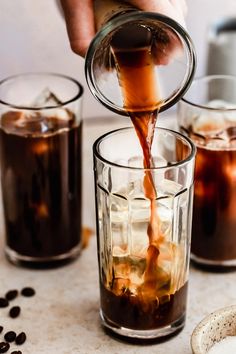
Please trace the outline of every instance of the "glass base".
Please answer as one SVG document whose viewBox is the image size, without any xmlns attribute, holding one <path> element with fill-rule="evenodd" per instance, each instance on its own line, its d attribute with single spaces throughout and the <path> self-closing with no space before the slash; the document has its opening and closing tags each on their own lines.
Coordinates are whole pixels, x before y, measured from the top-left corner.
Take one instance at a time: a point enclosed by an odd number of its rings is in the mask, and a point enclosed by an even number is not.
<svg viewBox="0 0 236 354">
<path fill-rule="evenodd" d="M 100 310 L 100 315 L 103 326 L 108 329 L 115 334 L 121 337 L 125 340 L 133 339 L 145 341 L 148 341 L 156 339 L 162 339 L 170 337 L 175 334 L 179 333 L 183 328 L 185 324 L 185 313 L 177 320 L 166 326 L 155 329 L 149 330 L 137 330 L 119 326 L 115 323 L 111 321 L 103 314 L 102 310 Z"/>
<path fill-rule="evenodd" d="M 193 254 L 191 254 L 191 260 L 193 263 L 195 265 L 203 270 L 215 271 L 218 272 L 223 271 L 221 272 L 235 270 L 236 268 L 236 259 L 228 260 L 210 260 L 203 258 L 197 256 Z"/>
<path fill-rule="evenodd" d="M 74 260 L 80 254 L 81 250 L 81 244 L 79 244 L 68 252 L 59 255 L 47 257 L 33 257 L 22 255 L 13 250 L 7 246 L 6 246 L 5 250 L 5 254 L 8 260 L 12 263 L 16 265 L 25 267 L 34 268 L 49 268 L 58 267 L 66 264 Z"/>
</svg>

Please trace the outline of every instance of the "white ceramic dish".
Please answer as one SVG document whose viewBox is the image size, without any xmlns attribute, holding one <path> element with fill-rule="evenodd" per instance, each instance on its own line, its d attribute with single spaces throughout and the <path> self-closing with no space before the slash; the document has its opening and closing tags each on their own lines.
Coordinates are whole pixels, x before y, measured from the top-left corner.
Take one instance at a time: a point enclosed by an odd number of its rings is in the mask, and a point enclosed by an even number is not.
<svg viewBox="0 0 236 354">
<path fill-rule="evenodd" d="M 236 336 L 236 305 L 226 307 L 218 310 L 212 313 L 203 319 L 197 326 L 194 330 L 191 337 L 191 345 L 193 354 L 207 354 L 210 349 L 215 343 L 220 341 L 228 336 Z"/>
</svg>

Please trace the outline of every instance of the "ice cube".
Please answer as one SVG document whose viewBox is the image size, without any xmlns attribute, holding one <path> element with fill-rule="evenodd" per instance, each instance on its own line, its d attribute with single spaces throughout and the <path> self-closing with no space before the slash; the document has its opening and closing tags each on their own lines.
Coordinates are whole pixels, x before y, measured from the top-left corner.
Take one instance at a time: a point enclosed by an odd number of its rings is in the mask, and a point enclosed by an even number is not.
<svg viewBox="0 0 236 354">
<path fill-rule="evenodd" d="M 46 122 L 44 117 L 41 116 L 38 112 L 34 113 L 33 113 L 26 111 L 11 111 L 4 113 L 1 118 L 1 125 L 4 130 L 9 133 L 20 134 L 25 135 L 37 133 L 43 133 L 47 131 L 48 129 L 47 122 Z"/>
<path fill-rule="evenodd" d="M 162 179 L 159 183 L 157 188 L 158 194 L 159 197 L 164 196 L 173 196 L 177 194 L 182 188 L 182 186 L 178 183 L 169 179 Z"/>
<path fill-rule="evenodd" d="M 224 133 L 230 141 L 234 139 L 236 139 L 236 127 L 232 126 L 230 127 L 228 127 L 224 132 Z"/>
<path fill-rule="evenodd" d="M 193 120 L 192 129 L 193 133 L 195 133 L 199 134 L 203 136 L 215 135 L 221 132 L 226 127 L 226 123 L 224 117 L 217 112 L 210 112 L 207 114 L 201 114 L 200 116 L 196 117 L 194 121 Z"/>
<path fill-rule="evenodd" d="M 143 157 L 141 156 L 135 156 L 128 159 L 128 165 L 129 167 L 133 167 L 142 168 L 143 166 Z"/>
<path fill-rule="evenodd" d="M 227 125 L 235 125 L 236 127 L 236 110 L 232 110 L 234 111 L 228 111 L 224 113 L 225 119 L 225 120 L 227 123 Z"/>
<path fill-rule="evenodd" d="M 165 236 L 166 241 L 171 235 L 171 233 L 173 214 L 173 210 L 172 212 L 173 204 L 173 198 L 169 197 L 170 198 L 161 199 L 157 204 L 157 217 L 159 217 L 160 225 L 160 231 L 162 236 Z"/>
<path fill-rule="evenodd" d="M 129 279 L 119 278 L 115 278 L 113 284 L 113 289 L 112 289 L 115 294 L 120 295 L 125 293 L 129 291 L 130 281 Z"/>
<path fill-rule="evenodd" d="M 4 113 L 1 118 L 1 125 L 4 130 L 9 133 L 13 132 L 15 131 L 16 123 L 21 120 L 23 119 L 24 113 L 25 112 L 19 111 L 11 111 Z"/>
<path fill-rule="evenodd" d="M 167 166 L 168 162 L 167 161 L 164 157 L 160 156 L 154 156 L 152 159 L 152 166 L 159 167 Z"/>
<path fill-rule="evenodd" d="M 232 124 L 236 125 L 236 107 L 235 103 L 229 102 L 222 100 L 213 100 L 209 102 L 209 106 L 213 108 L 215 108 L 221 110 L 221 113 L 227 125 L 232 125 Z"/>
<path fill-rule="evenodd" d="M 192 134 L 197 134 L 201 137 L 217 137 L 226 129 L 230 126 L 236 126 L 236 105 L 232 103 L 226 101 L 220 100 L 213 100 L 208 102 L 206 106 L 216 110 L 209 110 L 206 114 L 205 112 L 198 116 L 193 119 L 192 128 Z M 194 140 L 197 139 L 197 136 L 193 136 Z M 202 142 L 201 143 L 202 146 Z"/>
<path fill-rule="evenodd" d="M 206 144 L 206 140 L 205 136 L 202 135 L 197 133 L 193 133 L 191 130 L 189 133 L 190 140 L 191 138 L 197 146 L 200 145 L 204 146 Z"/>
<path fill-rule="evenodd" d="M 20 119 L 18 119 L 15 123 L 15 129 L 20 130 L 25 134 L 44 133 L 48 131 L 48 126 L 47 122 L 45 118 L 41 116 L 41 114 L 37 112 L 31 114 L 27 113 L 23 114 Z"/>
<path fill-rule="evenodd" d="M 49 90 L 49 88 L 45 88 L 34 100 L 32 104 L 32 107 L 37 108 L 42 108 L 46 106 L 49 107 L 57 107 L 57 106 L 62 104 L 62 103 L 59 99 L 54 93 Z"/>
<path fill-rule="evenodd" d="M 72 126 L 75 120 L 74 115 L 71 111 L 60 106 L 60 102 L 54 94 L 47 90 L 47 92 L 42 93 L 35 101 L 32 105 L 36 108 L 42 107 L 46 105 L 47 108 L 51 107 L 50 109 L 34 110 L 10 111 L 3 114 L 1 118 L 1 125 L 4 130 L 9 133 L 17 134 L 22 135 L 42 135 L 55 132 Z"/>
<path fill-rule="evenodd" d="M 225 140 L 220 138 L 210 138 L 206 140 L 206 147 L 210 149 L 218 150 L 225 149 L 229 147 L 229 140 Z"/>
<path fill-rule="evenodd" d="M 69 122 L 74 119 L 74 114 L 67 108 L 65 108 L 61 105 L 63 104 L 61 100 L 51 91 L 47 88 L 45 88 L 35 99 L 32 104 L 32 107 L 37 108 L 51 108 L 46 110 L 48 111 L 44 112 L 46 113 L 47 117 L 51 117 L 52 121 L 49 123 L 54 124 L 56 124 L 54 123 L 60 124 L 60 120 L 64 121 Z"/>
<path fill-rule="evenodd" d="M 236 144 L 236 127 L 232 126 L 229 127 L 223 130 L 216 136 L 206 138 L 206 142 L 205 144 L 207 148 L 218 150 L 221 149 L 235 148 Z"/>
</svg>

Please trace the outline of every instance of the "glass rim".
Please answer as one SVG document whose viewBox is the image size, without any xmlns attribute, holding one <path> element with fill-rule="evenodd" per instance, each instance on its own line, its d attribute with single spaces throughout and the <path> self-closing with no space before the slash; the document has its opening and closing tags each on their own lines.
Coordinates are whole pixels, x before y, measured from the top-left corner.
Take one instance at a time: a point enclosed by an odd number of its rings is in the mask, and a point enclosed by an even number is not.
<svg viewBox="0 0 236 354">
<path fill-rule="evenodd" d="M 34 111 L 49 110 L 58 108 L 69 104 L 79 99 L 82 95 L 84 91 L 84 89 L 82 85 L 75 79 L 67 75 L 51 72 L 26 72 L 24 73 L 20 73 L 15 75 L 9 76 L 5 78 L 0 81 L 0 88 L 6 83 L 19 78 L 30 77 L 34 77 L 47 76 L 60 78 L 74 83 L 78 90 L 76 94 L 70 99 L 59 103 L 54 105 L 48 105 L 37 107 L 32 107 L 21 105 L 17 105 L 3 100 L 0 95 L 0 104 L 15 109 L 30 111 Z"/>
<path fill-rule="evenodd" d="M 119 164 L 108 160 L 101 155 L 98 149 L 99 145 L 101 144 L 103 140 L 110 136 L 115 134 L 118 132 L 127 131 L 131 131 L 135 132 L 133 127 L 122 127 L 124 128 L 119 128 L 108 132 L 102 135 L 96 139 L 93 145 L 93 154 L 97 159 L 106 164 L 113 167 L 131 170 L 140 171 L 153 171 L 166 170 L 170 169 L 174 167 L 182 166 L 186 164 L 195 158 L 196 154 L 196 147 L 192 140 L 186 136 L 181 133 L 171 129 L 167 128 L 159 127 L 155 127 L 155 130 L 160 130 L 163 132 L 171 133 L 172 135 L 176 136 L 187 143 L 190 149 L 189 155 L 184 159 L 180 161 L 176 162 L 163 166 L 152 167 L 150 168 L 130 166 Z"/>
<path fill-rule="evenodd" d="M 129 114 L 125 108 L 112 102 L 100 93 L 100 90 L 97 91 L 97 87 L 93 75 L 93 58 L 99 45 L 107 35 L 118 27 L 126 24 L 131 20 L 143 20 L 145 15 L 151 20 L 156 20 L 169 27 L 176 32 L 181 39 L 187 49 L 189 64 L 187 67 L 182 87 L 174 91 L 172 96 L 166 98 L 160 106 L 158 112 L 162 112 L 171 107 L 178 102 L 188 89 L 194 77 L 196 66 L 196 55 L 194 46 L 191 38 L 185 29 L 178 22 L 171 18 L 162 14 L 151 12 L 146 12 L 138 10 L 131 10 L 121 16 L 114 17 L 103 26 L 101 30 L 97 32 L 97 33 L 91 42 L 86 54 L 85 63 L 85 76 L 89 88 L 94 97 L 108 109 L 123 116 L 128 116 Z"/>
<path fill-rule="evenodd" d="M 185 97 L 182 97 L 180 101 L 181 102 L 182 101 L 187 104 L 194 107 L 214 112 L 231 112 L 236 111 L 236 104 L 234 108 L 230 108 L 224 107 L 220 108 L 210 107 L 206 105 L 193 102 L 193 100 L 191 100 Z M 190 88 L 189 89 L 187 95 L 190 91 L 192 86 L 200 82 L 205 82 L 203 81 L 209 82 L 209 81 L 217 79 L 218 80 L 226 80 L 224 79 L 235 81 L 235 85 L 236 83 L 236 76 L 232 75 L 216 74 L 212 75 L 205 75 L 198 77 L 194 79 Z"/>
</svg>

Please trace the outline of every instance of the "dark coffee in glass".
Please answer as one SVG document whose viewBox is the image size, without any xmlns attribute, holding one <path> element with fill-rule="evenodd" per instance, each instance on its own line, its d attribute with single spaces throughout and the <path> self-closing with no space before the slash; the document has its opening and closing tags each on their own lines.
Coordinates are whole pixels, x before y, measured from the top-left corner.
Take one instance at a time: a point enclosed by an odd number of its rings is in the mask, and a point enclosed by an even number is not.
<svg viewBox="0 0 236 354">
<path fill-rule="evenodd" d="M 235 177 L 236 163 L 236 80 L 233 76 L 213 75 L 196 79 L 184 99 L 180 102 L 178 118 L 181 131 L 189 136 L 197 147 L 193 215 L 191 256 L 194 264 L 209 270 L 230 270 L 236 268 L 236 221 L 235 217 L 236 199 Z"/>
<path fill-rule="evenodd" d="M 82 125 L 75 108 L 77 107 L 82 88 L 75 82 L 67 78 L 51 75 L 47 81 L 53 80 L 54 89 L 64 81 L 65 89 L 68 80 L 71 89 L 73 85 L 79 95 L 71 106 L 63 104 L 55 94 L 46 89 L 43 94 L 46 108 L 36 107 L 29 109 L 9 107 L 1 113 L 0 136 L 0 161 L 3 204 L 6 232 L 6 255 L 12 262 L 34 265 L 48 265 L 57 264 L 75 257 L 80 252 L 81 230 L 81 140 Z M 32 81 L 42 80 L 40 76 L 31 77 L 27 76 L 28 84 Z M 39 97 L 34 105 L 38 106 L 42 104 Z M 18 76 L 16 86 L 20 84 Z M 27 85 L 23 84 L 23 89 Z"/>
</svg>

